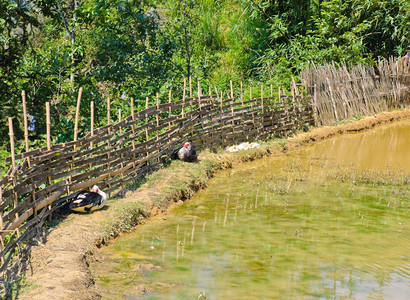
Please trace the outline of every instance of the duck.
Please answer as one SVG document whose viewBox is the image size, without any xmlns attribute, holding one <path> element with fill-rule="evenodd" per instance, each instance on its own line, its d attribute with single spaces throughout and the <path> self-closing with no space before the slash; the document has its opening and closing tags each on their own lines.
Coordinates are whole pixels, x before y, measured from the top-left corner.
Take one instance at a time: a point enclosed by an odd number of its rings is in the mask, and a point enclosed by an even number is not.
<svg viewBox="0 0 410 300">
<path fill-rule="evenodd" d="M 178 150 L 177 155 L 180 160 L 187 162 L 193 162 L 197 161 L 197 154 L 195 150 L 194 150 L 189 142 L 185 142 L 183 146 Z"/>
<path fill-rule="evenodd" d="M 91 191 L 82 190 L 77 193 L 74 197 L 68 204 L 68 209 L 75 212 L 86 213 L 94 211 L 102 208 L 106 204 L 107 198 L 106 193 L 100 190 L 98 186 L 94 185 Z"/>
</svg>

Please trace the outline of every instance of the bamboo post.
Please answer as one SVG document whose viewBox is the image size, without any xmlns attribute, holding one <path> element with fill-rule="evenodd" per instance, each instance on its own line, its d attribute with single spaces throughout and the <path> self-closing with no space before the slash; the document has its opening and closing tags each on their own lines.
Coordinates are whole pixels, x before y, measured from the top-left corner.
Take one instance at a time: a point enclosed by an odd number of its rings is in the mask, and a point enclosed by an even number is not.
<svg viewBox="0 0 410 300">
<path fill-rule="evenodd" d="M 9 131 L 10 143 L 10 147 L 12 162 L 13 172 L 16 167 L 15 154 L 14 136 L 13 129 L 13 125 L 12 118 L 10 117 L 8 118 L 9 124 Z"/>
<path fill-rule="evenodd" d="M 147 96 L 146 99 L 145 109 L 148 109 L 149 105 L 149 99 Z M 148 141 L 148 129 L 146 126 L 145 130 L 146 136 L 146 141 Z M 145 119 L 145 123 L 147 126 L 148 122 L 148 116 L 146 112 Z M 148 156 L 148 153 L 147 154 Z"/>
<path fill-rule="evenodd" d="M 94 135 L 94 101 L 91 101 L 90 104 L 90 136 L 93 137 Z M 89 169 L 91 172 L 92 168 L 92 163 L 89 163 Z M 90 145 L 90 149 L 94 148 L 93 147 L 93 143 L 91 140 Z M 90 157 L 91 159 L 92 155 L 90 152 Z M 87 178 L 91 178 L 90 176 Z"/>
<path fill-rule="evenodd" d="M 264 113 L 264 102 L 263 89 L 263 85 L 261 85 L 261 100 L 262 114 Z"/>
<path fill-rule="evenodd" d="M 183 119 L 185 116 L 185 106 L 186 90 L 186 78 L 184 78 L 184 85 L 183 92 L 182 107 L 181 114 Z"/>
<path fill-rule="evenodd" d="M 110 115 L 111 111 L 110 98 L 108 98 L 107 101 L 107 125 L 110 125 L 111 124 Z M 110 134 L 110 131 L 109 132 Z"/>
<path fill-rule="evenodd" d="M 81 98 L 83 90 L 83 89 L 84 88 L 80 87 L 78 95 L 77 103 L 76 108 L 75 122 L 74 133 L 74 141 L 77 141 L 78 131 L 79 114 L 80 108 Z"/>
<path fill-rule="evenodd" d="M 107 125 L 109 125 L 111 124 L 111 105 L 110 98 L 108 98 L 107 101 Z M 111 164 L 110 161 L 111 142 L 111 138 L 109 137 L 107 141 L 108 148 L 107 153 L 108 162 L 107 165 L 107 169 L 110 169 Z M 108 135 L 112 134 L 111 133 L 111 129 L 110 126 L 108 126 Z M 110 182 L 111 176 L 109 173 L 108 180 Z M 107 186 L 109 188 L 111 188 L 111 185 L 109 182 Z"/>
<path fill-rule="evenodd" d="M 209 86 L 208 89 L 209 96 L 211 99 L 212 95 L 211 86 Z"/>
<path fill-rule="evenodd" d="M 172 89 L 170 89 L 169 92 L 169 98 L 168 103 L 171 104 L 172 100 Z M 168 117 L 169 120 L 171 118 L 172 112 L 171 106 L 169 106 Z M 169 131 L 171 128 L 171 122 L 169 121 L 168 126 Z"/>
<path fill-rule="evenodd" d="M 22 92 L 23 114 L 24 126 L 25 146 L 25 151 L 28 152 L 29 150 L 28 132 L 27 112 L 26 105 L 26 95 L 24 89 Z M 28 159 L 28 163 L 30 167 L 30 163 Z"/>
<path fill-rule="evenodd" d="M 47 135 L 47 150 L 51 150 L 51 131 L 50 112 L 50 107 L 49 102 L 46 102 L 46 117 Z M 48 185 L 50 185 L 52 184 L 51 177 L 49 176 L 47 177 Z M 51 213 L 48 217 L 48 220 L 51 221 Z M 48 209 L 51 210 L 51 205 L 52 204 L 48 205 Z M 50 196 L 50 193 L 47 195 Z"/>
<path fill-rule="evenodd" d="M 270 95 L 272 99 L 273 97 L 273 86 L 274 85 L 270 84 Z"/>
<path fill-rule="evenodd" d="M 91 125 L 90 131 L 91 129 L 90 134 L 92 138 L 94 135 L 94 101 L 91 101 L 90 104 L 90 119 L 91 117 L 90 123 L 91 121 L 90 127 Z M 92 150 L 93 146 L 93 142 L 90 143 L 90 147 Z"/>
<path fill-rule="evenodd" d="M 230 91 L 231 95 L 230 93 L 231 99 L 234 99 L 233 92 L 233 87 L 232 80 L 230 80 Z"/>
<path fill-rule="evenodd" d="M 47 150 L 51 150 L 51 133 L 50 126 L 51 128 L 50 115 L 50 109 L 49 102 L 46 102 L 46 119 L 47 137 Z M 75 136 L 75 140 L 77 138 L 76 134 Z"/>
<path fill-rule="evenodd" d="M 292 77 L 292 80 L 293 86 L 296 96 L 299 96 L 299 91 L 296 84 L 294 77 Z"/>
<path fill-rule="evenodd" d="M 199 110 L 201 110 L 201 90 L 200 81 L 197 81 L 197 92 L 198 100 Z"/>
<path fill-rule="evenodd" d="M 252 87 L 250 87 L 250 97 L 249 97 L 251 101 L 252 99 Z"/>
<path fill-rule="evenodd" d="M 122 112 L 120 107 L 118 110 L 118 123 L 120 123 L 122 119 Z M 122 135 L 122 126 L 119 127 L 120 135 Z"/>
<path fill-rule="evenodd" d="M 135 151 L 136 147 L 135 146 L 135 119 L 134 104 L 134 100 L 132 96 L 131 98 L 131 115 L 133 124 L 132 127 L 132 135 L 133 137 L 132 142 L 132 146 L 133 152 Z M 136 155 L 134 152 L 133 156 L 133 168 L 135 168 L 135 161 Z"/>
<path fill-rule="evenodd" d="M 159 124 L 159 93 L 156 93 L 156 110 L 157 108 L 156 117 L 156 124 L 157 128 L 156 135 L 156 139 L 158 142 L 159 138 L 159 128 L 158 130 Z"/>
<path fill-rule="evenodd" d="M 317 126 L 319 125 L 318 120 L 317 102 L 317 89 L 316 84 L 314 84 L 313 89 L 313 108 L 314 118 L 315 126 Z"/>
<path fill-rule="evenodd" d="M 193 96 L 192 89 L 192 78 L 190 75 L 189 80 L 189 84 L 190 98 L 194 97 Z"/>
<path fill-rule="evenodd" d="M 244 107 L 243 96 L 243 83 L 241 80 L 240 85 L 240 92 L 241 104 L 242 108 Z"/>
</svg>

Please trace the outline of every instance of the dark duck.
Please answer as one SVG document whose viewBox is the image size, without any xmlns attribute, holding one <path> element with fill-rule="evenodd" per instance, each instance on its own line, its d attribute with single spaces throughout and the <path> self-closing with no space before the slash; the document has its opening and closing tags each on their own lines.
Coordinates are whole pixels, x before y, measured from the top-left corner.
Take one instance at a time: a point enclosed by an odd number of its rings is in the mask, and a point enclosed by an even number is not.
<svg viewBox="0 0 410 300">
<path fill-rule="evenodd" d="M 102 208 L 106 204 L 107 198 L 106 194 L 97 187 L 99 186 L 93 185 L 92 191 L 88 191 L 84 190 L 77 193 L 74 197 L 68 204 L 68 209 L 72 211 L 78 212 L 85 213 L 91 212 Z"/>
<path fill-rule="evenodd" d="M 183 161 L 188 162 L 193 162 L 197 161 L 197 154 L 195 150 L 194 150 L 189 142 L 186 142 L 179 150 L 177 153 L 178 158 Z"/>
</svg>

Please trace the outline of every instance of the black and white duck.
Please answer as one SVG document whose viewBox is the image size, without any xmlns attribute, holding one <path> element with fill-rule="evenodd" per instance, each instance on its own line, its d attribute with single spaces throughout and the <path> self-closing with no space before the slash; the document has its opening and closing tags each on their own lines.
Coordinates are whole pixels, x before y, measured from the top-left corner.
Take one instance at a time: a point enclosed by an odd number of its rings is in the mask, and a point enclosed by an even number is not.
<svg viewBox="0 0 410 300">
<path fill-rule="evenodd" d="M 195 150 L 194 150 L 189 142 L 185 142 L 185 144 L 179 150 L 177 154 L 179 159 L 186 162 L 193 162 L 197 161 L 197 154 Z"/>
<path fill-rule="evenodd" d="M 106 204 L 107 198 L 106 193 L 100 190 L 97 185 L 94 185 L 91 191 L 85 191 L 87 190 L 80 191 L 76 194 L 72 200 L 68 204 L 68 209 L 77 212 L 86 213 L 100 209 Z"/>
</svg>

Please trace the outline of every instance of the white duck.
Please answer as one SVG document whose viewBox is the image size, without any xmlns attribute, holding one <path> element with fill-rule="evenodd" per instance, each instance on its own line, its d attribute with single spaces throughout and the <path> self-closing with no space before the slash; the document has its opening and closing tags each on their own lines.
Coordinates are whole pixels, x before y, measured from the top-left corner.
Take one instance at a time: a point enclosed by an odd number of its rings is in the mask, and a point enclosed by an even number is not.
<svg viewBox="0 0 410 300">
<path fill-rule="evenodd" d="M 74 197 L 69 204 L 69 210 L 77 212 L 85 213 L 97 210 L 101 208 L 106 204 L 107 198 L 106 193 L 100 190 L 97 185 L 94 185 L 91 192 L 83 190 L 78 192 Z"/>
</svg>

